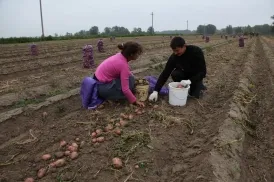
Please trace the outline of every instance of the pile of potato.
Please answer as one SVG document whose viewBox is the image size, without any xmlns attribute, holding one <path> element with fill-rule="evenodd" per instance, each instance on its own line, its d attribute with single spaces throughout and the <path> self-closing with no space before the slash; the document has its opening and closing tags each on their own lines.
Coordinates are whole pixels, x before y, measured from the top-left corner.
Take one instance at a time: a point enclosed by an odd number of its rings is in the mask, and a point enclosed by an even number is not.
<svg viewBox="0 0 274 182">
<path fill-rule="evenodd" d="M 149 85 L 149 83 L 146 79 L 138 78 L 139 79 L 135 79 L 135 83 L 136 87 L 138 85 Z"/>
<path fill-rule="evenodd" d="M 37 175 L 39 179 L 44 177 L 51 168 L 57 168 L 65 166 L 70 160 L 78 159 L 79 153 L 79 149 L 83 147 L 85 142 L 79 140 L 81 139 L 77 138 L 75 140 L 69 143 L 64 140 L 60 141 L 59 147 L 59 151 L 54 153 L 54 155 L 47 153 L 41 156 L 41 159 L 49 162 L 48 166 L 42 168 L 38 170 Z M 128 126 L 130 120 L 133 120 L 136 115 L 141 115 L 145 113 L 145 109 L 138 108 L 134 110 L 134 114 L 130 113 L 126 114 L 127 113 L 121 113 L 117 119 L 110 119 L 109 123 L 103 128 L 98 128 L 91 133 L 91 143 L 97 144 L 105 142 L 106 140 L 105 136 L 109 134 L 113 134 L 116 136 L 120 136 L 122 133 L 122 127 Z M 117 169 L 122 168 L 123 163 L 121 159 L 115 156 L 112 160 L 113 167 Z M 25 179 L 25 182 L 34 182 L 34 178 L 30 177 Z M 148 84 L 147 80 L 142 79 L 143 81 L 138 80 L 140 84 Z M 154 109 L 158 108 L 158 104 L 153 106 Z"/>
</svg>

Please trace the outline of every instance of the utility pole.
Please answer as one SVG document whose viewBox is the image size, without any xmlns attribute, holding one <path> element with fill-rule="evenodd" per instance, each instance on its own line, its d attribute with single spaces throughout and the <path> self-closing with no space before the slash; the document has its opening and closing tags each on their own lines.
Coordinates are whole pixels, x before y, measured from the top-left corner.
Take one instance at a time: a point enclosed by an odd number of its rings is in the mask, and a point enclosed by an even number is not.
<svg viewBox="0 0 274 182">
<path fill-rule="evenodd" d="M 42 34 L 42 38 L 44 38 L 44 29 L 43 22 L 42 9 L 42 5 L 41 0 L 40 1 L 40 12 L 41 20 Z"/>
<path fill-rule="evenodd" d="M 154 13 L 153 12 L 151 13 L 152 17 L 152 32 L 151 32 L 153 35 L 153 29 L 154 31 L 153 24 L 153 19 Z"/>
<path fill-rule="evenodd" d="M 204 37 L 206 33 L 206 29 L 205 31 L 206 27 L 204 23 Z"/>
<path fill-rule="evenodd" d="M 188 19 L 187 21 L 187 31 L 188 29 Z"/>
</svg>

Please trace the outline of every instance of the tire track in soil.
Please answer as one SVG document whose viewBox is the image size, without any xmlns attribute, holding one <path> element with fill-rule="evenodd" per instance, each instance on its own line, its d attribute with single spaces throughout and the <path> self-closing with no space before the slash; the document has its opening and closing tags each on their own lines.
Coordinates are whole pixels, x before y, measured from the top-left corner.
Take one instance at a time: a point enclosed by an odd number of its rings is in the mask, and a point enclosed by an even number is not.
<svg viewBox="0 0 274 182">
<path fill-rule="evenodd" d="M 8 171 L 4 173 L 8 179 L 21 180 L 28 175 L 36 176 L 36 172 L 33 168 L 40 168 L 43 163 L 36 164 L 34 157 L 39 153 L 47 150 L 47 148 L 55 144 L 62 139 L 71 140 L 77 137 L 88 139 L 87 135 L 87 127 L 82 125 L 81 126 L 74 124 L 78 121 L 93 121 L 100 125 L 106 122 L 105 117 L 110 116 L 115 113 L 119 113 L 124 110 L 124 105 L 115 107 L 111 106 L 104 108 L 107 109 L 100 112 L 109 113 L 98 121 L 91 120 L 94 112 L 79 110 L 80 103 L 78 95 L 68 100 L 61 101 L 53 106 L 47 107 L 33 113 L 26 113 L 5 123 L 3 128 L 8 130 L 13 128 L 13 133 L 2 131 L 2 139 L 15 137 L 22 133 L 26 132 L 30 129 L 34 129 L 39 140 L 39 142 L 27 144 L 22 146 L 9 146 L 0 151 L 3 161 L 8 158 L 8 151 L 20 152 L 26 156 L 18 165 L 9 166 L 5 168 Z M 172 127 L 164 128 L 157 126 L 152 130 L 152 135 L 157 138 L 163 139 L 166 151 L 162 149 L 162 143 L 154 143 L 154 150 L 149 158 L 154 158 L 155 162 L 151 173 L 155 176 L 148 176 L 143 178 L 150 179 L 164 179 L 164 176 L 170 177 L 169 170 L 165 165 L 169 164 L 175 172 L 176 176 L 183 177 L 176 174 L 183 171 L 173 168 L 175 163 L 186 162 L 188 171 L 185 175 L 196 171 L 192 165 L 190 157 L 197 151 L 193 153 L 187 148 L 182 146 L 182 144 L 192 149 L 195 142 L 183 141 L 185 138 L 189 140 L 198 137 L 196 141 L 197 146 L 201 143 L 200 139 L 210 132 L 210 127 L 203 130 L 203 123 L 199 123 L 195 128 L 193 137 L 185 133 L 182 137 L 182 131 L 188 131 L 186 126 L 179 124 L 176 128 Z M 97 172 L 101 165 L 94 165 L 101 160 L 105 162 L 108 153 L 103 152 L 106 148 L 103 146 L 93 149 L 83 149 L 81 155 L 83 155 L 81 162 L 72 162 L 72 169 L 80 165 L 84 168 L 80 172 L 91 172 L 79 176 L 81 182 L 91 178 L 93 172 Z M 191 110 L 195 110 L 196 114 L 202 115 L 193 119 L 202 121 L 216 116 L 203 116 L 205 111 L 197 111 L 193 108 L 201 107 L 195 102 L 190 100 L 187 109 L 182 111 L 181 109 L 175 109 L 175 112 L 169 109 L 168 112 L 182 116 L 188 116 L 189 114 L 186 110 Z M 144 126 L 148 128 L 146 123 L 149 119 L 139 119 L 133 128 L 144 130 Z M 215 56 L 219 59 L 224 59 L 213 53 L 209 53 L 213 61 L 209 61 L 212 67 L 221 68 L 220 62 L 213 63 L 216 61 Z M 214 92 L 211 92 L 212 96 L 206 100 L 201 102 L 206 108 L 210 103 L 216 104 L 214 101 L 208 102 L 214 96 Z M 102 180 L 101 177 L 106 176 L 113 176 L 107 171 L 103 171 L 104 175 L 94 181 L 106 181 L 107 179 Z M 49 113 L 48 118 L 43 122 L 41 115 L 45 110 Z M 235 45 L 229 45 L 227 53 L 229 53 Z M 213 106 L 221 109 L 222 105 L 219 103 Z M 201 162 L 199 157 L 196 156 L 194 160 Z M 54 178 L 56 177 L 56 173 L 48 176 Z M 186 158 L 182 158 L 181 153 L 185 154 Z M 63 113 L 55 112 L 65 110 Z M 142 157 L 147 157 L 142 152 Z M 240 50 L 237 54 L 243 54 Z M 224 64 L 230 64 L 226 60 Z M 183 168 L 177 165 L 177 168 L 181 169 Z M 210 90 L 210 85 L 214 83 L 208 83 Z M 166 110 L 165 103 L 164 101 L 163 105 Z M 217 76 L 215 81 L 219 81 Z M 179 141 L 174 141 L 175 137 Z M 93 167 L 88 164 L 94 164 Z M 88 147 L 91 144 L 87 143 Z M 171 160 L 168 159 L 171 155 Z M 20 173 L 17 172 L 23 169 Z M 229 70 L 228 67 L 225 71 Z"/>
<path fill-rule="evenodd" d="M 244 149 L 243 151 L 241 169 L 242 167 L 241 178 L 239 181 L 247 182 L 268 181 L 274 181 L 274 124 L 273 120 L 274 116 L 274 97 L 273 99 L 274 91 L 274 53 L 270 43 L 264 38 L 260 37 L 258 41 L 259 42 L 256 48 L 256 57 L 255 62 L 253 68 L 253 72 L 254 88 L 252 91 L 252 93 L 257 95 L 256 99 L 250 104 L 249 109 L 250 112 L 249 119 L 256 127 L 255 136 L 246 135 L 246 139 L 244 143 Z M 274 47 L 274 44 L 271 45 Z"/>
</svg>

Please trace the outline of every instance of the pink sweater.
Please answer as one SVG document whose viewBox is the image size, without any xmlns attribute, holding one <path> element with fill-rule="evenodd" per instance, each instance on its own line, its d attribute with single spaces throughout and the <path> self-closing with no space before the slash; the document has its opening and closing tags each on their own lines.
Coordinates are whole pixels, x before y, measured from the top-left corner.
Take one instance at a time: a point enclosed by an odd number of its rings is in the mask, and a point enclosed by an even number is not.
<svg viewBox="0 0 274 182">
<path fill-rule="evenodd" d="M 110 57 L 103 61 L 97 68 L 95 74 L 97 78 L 100 82 L 107 83 L 108 83 L 116 79 L 120 78 L 121 81 L 122 91 L 130 103 L 134 103 L 136 100 L 136 98 L 129 88 L 129 77 L 131 74 L 130 69 L 128 63 L 126 59 L 121 53 L 117 53 L 117 54 Z"/>
</svg>

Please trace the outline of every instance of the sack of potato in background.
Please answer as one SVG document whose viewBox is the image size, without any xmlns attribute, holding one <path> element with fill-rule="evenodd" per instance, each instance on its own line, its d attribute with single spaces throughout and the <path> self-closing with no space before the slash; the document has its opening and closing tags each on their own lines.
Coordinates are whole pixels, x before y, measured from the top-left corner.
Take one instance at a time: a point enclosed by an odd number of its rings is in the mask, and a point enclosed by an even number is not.
<svg viewBox="0 0 274 182">
<path fill-rule="evenodd" d="M 86 68 L 95 68 L 95 65 L 93 55 L 93 49 L 92 45 L 85 45 L 82 50 L 83 52 L 83 67 Z"/>
<path fill-rule="evenodd" d="M 33 55 L 37 56 L 38 54 L 38 48 L 36 44 L 32 44 L 30 47 L 30 51 L 32 56 Z"/>
</svg>

